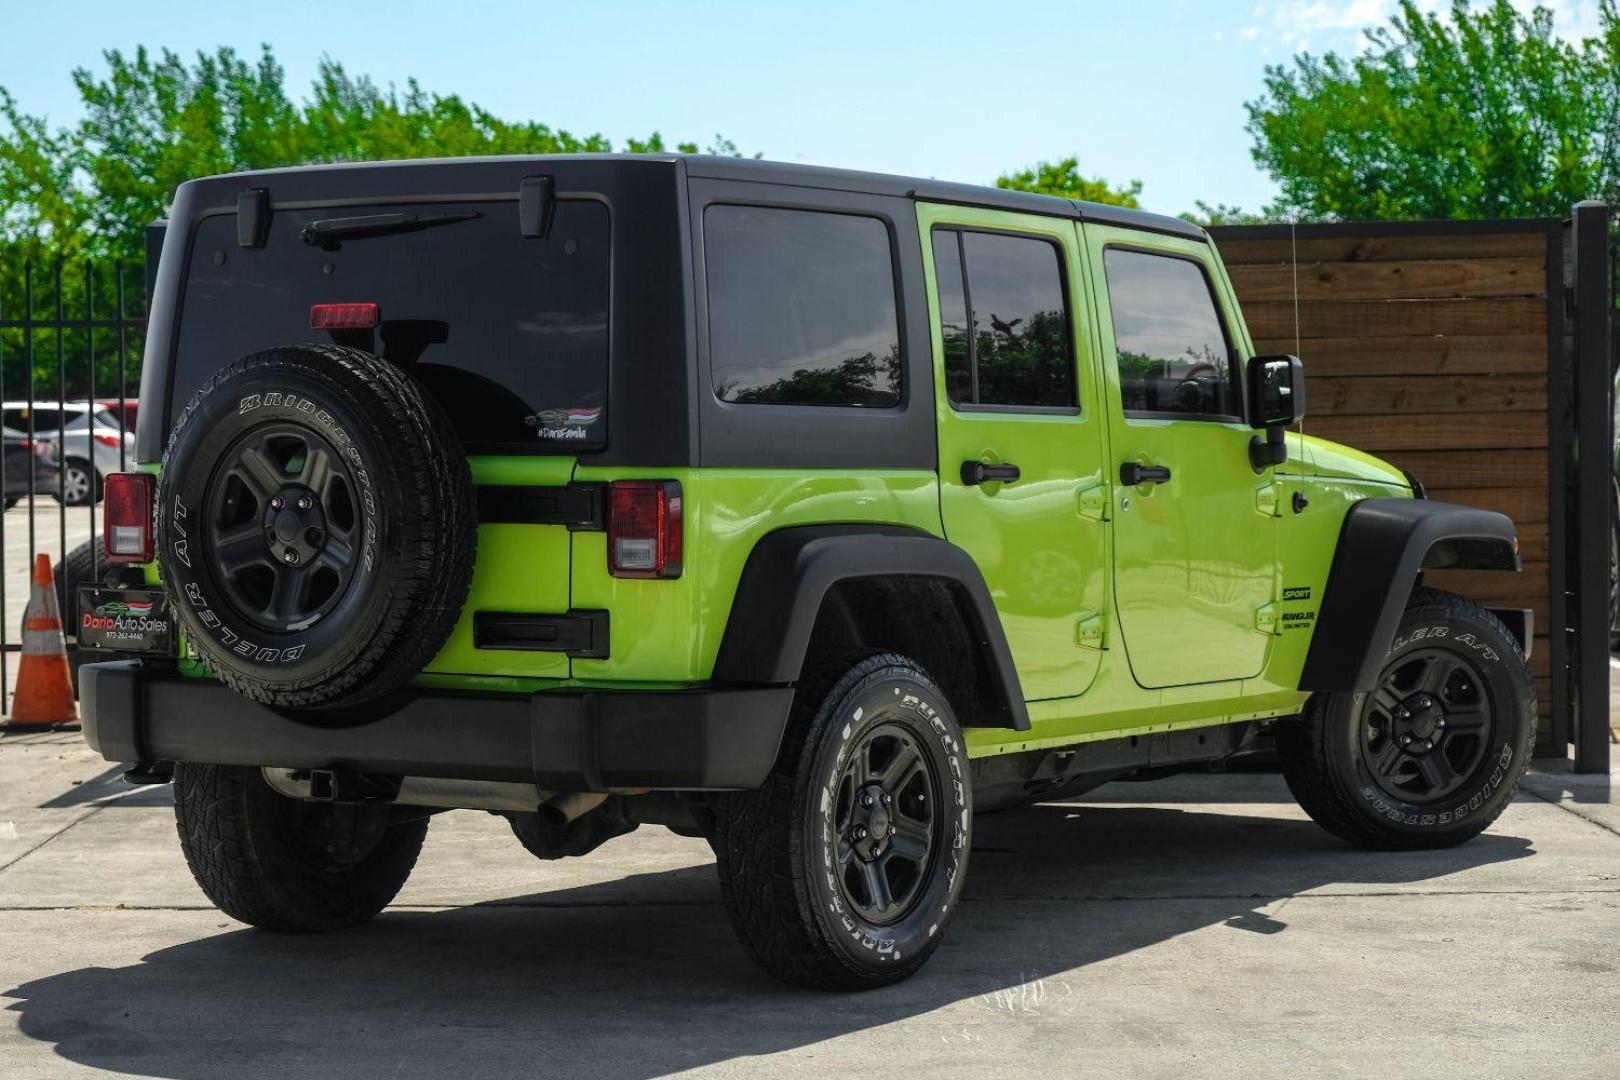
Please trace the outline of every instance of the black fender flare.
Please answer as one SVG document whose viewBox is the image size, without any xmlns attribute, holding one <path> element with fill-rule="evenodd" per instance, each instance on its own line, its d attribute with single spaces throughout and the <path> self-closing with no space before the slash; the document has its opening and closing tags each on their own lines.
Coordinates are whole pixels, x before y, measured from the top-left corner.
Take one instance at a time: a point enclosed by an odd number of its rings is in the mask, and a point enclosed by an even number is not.
<svg viewBox="0 0 1620 1080">
<path fill-rule="evenodd" d="M 1465 506 L 1407 498 L 1371 498 L 1355 503 L 1345 516 L 1317 617 L 1315 631 L 1300 680 L 1300 690 L 1372 690 L 1421 569 L 1463 568 L 1517 571 L 1521 567 L 1515 525 L 1505 514 Z"/>
<path fill-rule="evenodd" d="M 718 683 L 785 685 L 799 679 L 824 597 L 835 584 L 853 579 L 881 577 L 916 577 L 942 579 L 952 583 L 973 641 L 984 651 L 1004 709 L 999 725 L 1027 731 L 1030 723 L 1016 669 L 998 615 L 983 576 L 968 553 L 945 540 L 915 529 L 886 525 L 815 525 L 787 527 L 767 534 L 757 542 L 744 566 L 718 653 L 713 678 Z"/>
</svg>

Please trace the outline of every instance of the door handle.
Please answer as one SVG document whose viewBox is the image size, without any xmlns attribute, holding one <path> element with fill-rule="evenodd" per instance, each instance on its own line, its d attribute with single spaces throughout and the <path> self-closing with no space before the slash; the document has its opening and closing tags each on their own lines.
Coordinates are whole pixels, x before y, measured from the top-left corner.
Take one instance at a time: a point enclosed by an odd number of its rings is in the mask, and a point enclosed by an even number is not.
<svg viewBox="0 0 1620 1080">
<path fill-rule="evenodd" d="M 1144 465 L 1134 462 L 1125 462 L 1120 467 L 1120 480 L 1124 486 L 1135 486 L 1147 483 L 1166 483 L 1172 479 L 1172 471 L 1168 466 Z"/>
<path fill-rule="evenodd" d="M 1016 482 L 1022 475 L 1018 466 L 1010 464 L 992 464 L 974 460 L 962 462 L 961 471 L 961 478 L 964 485 L 974 486 L 989 482 L 1002 482 L 1009 483 Z"/>
</svg>

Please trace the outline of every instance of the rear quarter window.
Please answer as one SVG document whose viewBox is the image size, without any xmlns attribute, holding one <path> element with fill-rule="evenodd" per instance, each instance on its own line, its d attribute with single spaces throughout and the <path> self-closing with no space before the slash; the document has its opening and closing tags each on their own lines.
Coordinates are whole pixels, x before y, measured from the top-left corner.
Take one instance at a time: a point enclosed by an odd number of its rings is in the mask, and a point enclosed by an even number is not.
<svg viewBox="0 0 1620 1080">
<path fill-rule="evenodd" d="M 703 214 L 712 380 L 716 397 L 725 402 L 889 408 L 899 404 L 902 390 L 902 362 L 894 268 L 889 231 L 882 220 L 862 215 L 739 205 L 712 205 Z"/>
<path fill-rule="evenodd" d="M 606 445 L 611 233 L 609 209 L 599 201 L 559 200 L 550 236 L 541 240 L 521 237 L 515 201 L 276 210 L 264 249 L 239 248 L 232 214 L 206 218 L 196 229 L 185 288 L 171 401 L 174 414 L 213 371 L 245 354 L 279 345 L 334 341 L 375 352 L 415 375 L 446 410 L 464 445 L 472 452 L 552 451 L 573 453 Z M 400 211 L 431 215 L 474 213 L 477 217 L 415 231 L 342 240 L 324 248 L 305 243 L 299 234 L 312 220 Z M 376 330 L 313 331 L 308 320 L 313 303 L 375 302 L 382 322 Z"/>
</svg>

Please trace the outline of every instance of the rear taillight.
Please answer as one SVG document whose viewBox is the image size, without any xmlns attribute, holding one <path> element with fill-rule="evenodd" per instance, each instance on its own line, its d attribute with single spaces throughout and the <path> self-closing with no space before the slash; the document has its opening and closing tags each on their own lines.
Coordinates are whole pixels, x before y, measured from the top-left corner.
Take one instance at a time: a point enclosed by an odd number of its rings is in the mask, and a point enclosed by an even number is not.
<svg viewBox="0 0 1620 1080">
<path fill-rule="evenodd" d="M 104 479 L 104 548 L 107 558 L 114 562 L 143 563 L 151 560 L 153 553 L 152 533 L 154 478 L 147 473 L 114 473 Z"/>
<path fill-rule="evenodd" d="M 380 321 L 380 305 L 370 302 L 358 303 L 328 303 L 311 305 L 310 314 L 310 327 L 317 330 L 364 329 L 376 327 Z"/>
<path fill-rule="evenodd" d="M 680 483 L 672 481 L 625 480 L 610 483 L 608 495 L 608 557 L 610 574 L 624 578 L 677 578 L 682 571 L 682 499 Z"/>
<path fill-rule="evenodd" d="M 92 436 L 97 443 L 113 448 L 117 448 L 120 444 L 120 439 L 118 435 L 102 432 L 95 432 Z"/>
</svg>

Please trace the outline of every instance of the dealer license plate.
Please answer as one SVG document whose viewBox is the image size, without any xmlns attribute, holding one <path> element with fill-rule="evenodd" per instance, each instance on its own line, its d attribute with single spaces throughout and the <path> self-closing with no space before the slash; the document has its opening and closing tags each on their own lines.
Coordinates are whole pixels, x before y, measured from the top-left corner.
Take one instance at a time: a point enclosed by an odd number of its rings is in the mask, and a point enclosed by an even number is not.
<svg viewBox="0 0 1620 1080">
<path fill-rule="evenodd" d="M 79 587 L 77 624 L 72 628 L 81 648 L 172 655 L 176 652 L 174 622 L 167 598 L 160 589 L 147 587 L 115 587 L 84 583 Z"/>
</svg>

